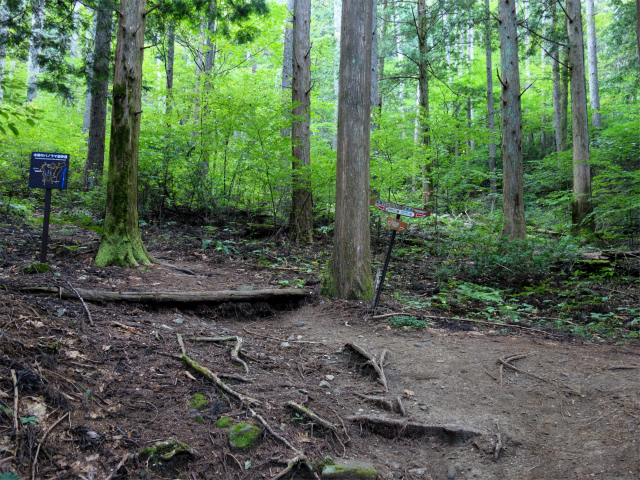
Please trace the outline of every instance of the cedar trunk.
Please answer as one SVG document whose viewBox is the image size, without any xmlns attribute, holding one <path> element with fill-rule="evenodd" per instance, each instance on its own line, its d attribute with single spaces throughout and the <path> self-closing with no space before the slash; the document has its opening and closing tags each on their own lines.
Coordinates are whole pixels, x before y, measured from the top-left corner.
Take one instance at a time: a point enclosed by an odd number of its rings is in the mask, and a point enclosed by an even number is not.
<svg viewBox="0 0 640 480">
<path fill-rule="evenodd" d="M 503 158 L 503 207 L 504 225 L 502 231 L 502 236 L 507 236 L 511 239 L 524 238 L 526 234 L 523 193 L 522 125 L 517 31 L 516 0 L 499 0 L 499 26 L 502 81 L 502 136 Z"/>
<path fill-rule="evenodd" d="M 327 275 L 324 280 L 323 290 L 326 294 L 345 299 L 370 300 L 373 293 L 373 281 L 371 267 L 369 198 L 370 156 L 370 128 L 371 48 L 372 10 L 369 3 L 358 0 L 343 0 L 342 15 L 338 123 L 338 140 L 336 186 L 335 232 L 332 254 Z"/>
<path fill-rule="evenodd" d="M 31 102 L 35 99 L 37 92 L 37 85 L 40 68 L 39 57 L 41 53 L 44 34 L 45 0 L 34 0 L 32 6 L 33 10 L 32 17 L 32 29 L 31 40 L 29 49 L 27 91 L 27 103 Z"/>
<path fill-rule="evenodd" d="M 592 222 L 586 220 L 592 210 L 588 120 L 582 20 L 580 0 L 567 0 L 566 5 L 570 64 L 571 108 L 573 151 L 573 184 L 572 221 L 574 233 L 592 231 Z"/>
<path fill-rule="evenodd" d="M 106 216 L 100 245 L 95 262 L 97 266 L 117 265 L 122 266 L 136 266 L 140 263 L 149 264 L 151 260 L 141 240 L 138 223 L 138 155 L 141 112 L 141 92 L 146 0 L 121 0 L 118 16 L 117 38 L 113 87 L 113 104 L 108 174 Z"/>
<path fill-rule="evenodd" d="M 295 0 L 293 30 L 293 64 L 292 87 L 292 101 L 295 106 L 293 111 L 292 136 L 293 169 L 292 174 L 293 187 L 292 196 L 292 206 L 290 214 L 290 223 L 292 235 L 298 243 L 305 242 L 313 243 L 313 220 L 312 197 L 310 177 L 310 92 L 310 34 L 311 0 Z"/>
<path fill-rule="evenodd" d="M 97 12 L 93 59 L 92 63 L 91 84 L 91 94 L 88 147 L 83 186 L 87 190 L 99 183 L 102 179 L 104 164 L 106 129 L 108 88 L 109 82 L 111 46 L 111 36 L 113 12 L 113 6 L 111 0 L 100 0 Z"/>
<path fill-rule="evenodd" d="M 588 71 L 589 75 L 589 90 L 590 104 L 592 111 L 592 126 L 597 128 L 602 127 L 600 109 L 600 102 L 598 80 L 597 53 L 597 48 L 595 22 L 594 0 L 586 0 L 587 30 Z"/>
<path fill-rule="evenodd" d="M 485 22 L 485 39 L 486 61 L 487 100 L 487 126 L 491 134 L 495 129 L 495 122 L 493 92 L 492 61 L 491 32 L 490 19 L 490 9 L 489 0 L 485 0 L 485 7 L 487 11 L 487 16 Z M 496 145 L 493 139 L 489 146 L 489 156 L 490 186 L 491 192 L 494 196 L 492 199 L 492 210 L 495 202 L 495 196 L 497 192 L 496 179 Z"/>
<path fill-rule="evenodd" d="M 419 85 L 418 92 L 419 114 L 419 143 L 425 148 L 429 146 L 429 89 L 428 66 L 427 22 L 426 15 L 426 4 L 425 0 L 418 0 L 417 17 L 417 25 L 416 25 L 419 48 Z M 422 168 L 422 199 L 423 207 L 425 209 L 430 200 L 431 188 L 431 163 L 425 158 Z"/>
</svg>

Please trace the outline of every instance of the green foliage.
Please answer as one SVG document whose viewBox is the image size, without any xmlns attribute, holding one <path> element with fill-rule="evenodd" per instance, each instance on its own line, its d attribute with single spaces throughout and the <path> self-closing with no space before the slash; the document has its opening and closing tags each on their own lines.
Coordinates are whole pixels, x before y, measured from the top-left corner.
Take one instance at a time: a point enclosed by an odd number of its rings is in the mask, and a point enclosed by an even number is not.
<svg viewBox="0 0 640 480">
<path fill-rule="evenodd" d="M 17 474 L 10 472 L 5 472 L 7 473 L 0 474 L 0 480 L 21 480 L 21 476 L 20 478 Z"/>
<path fill-rule="evenodd" d="M 394 327 L 401 328 L 407 330 L 424 328 L 428 325 L 426 321 L 415 316 L 396 316 L 389 318 L 388 322 Z"/>
</svg>

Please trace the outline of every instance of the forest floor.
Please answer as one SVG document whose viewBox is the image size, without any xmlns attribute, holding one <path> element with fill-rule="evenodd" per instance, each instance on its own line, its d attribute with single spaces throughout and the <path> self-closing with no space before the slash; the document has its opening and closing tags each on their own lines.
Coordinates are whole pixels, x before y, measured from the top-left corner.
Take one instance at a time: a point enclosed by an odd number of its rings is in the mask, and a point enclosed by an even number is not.
<svg viewBox="0 0 640 480">
<path fill-rule="evenodd" d="M 329 456 L 336 464 L 348 459 L 373 463 L 380 479 L 640 479 L 640 346 L 637 339 L 613 342 L 583 338 L 547 328 L 496 325 L 455 320 L 452 308 L 417 306 L 400 329 L 391 317 L 375 318 L 368 303 L 326 299 L 319 295 L 319 266 L 327 259 L 330 243 L 320 240 L 311 248 L 258 239 L 259 259 L 247 255 L 243 234 L 207 236 L 201 227 L 146 227 L 142 236 L 151 254 L 165 263 L 143 268 L 97 268 L 91 263 L 99 238 L 94 232 L 72 226 L 52 225 L 49 273 L 25 274 L 21 269 L 35 260 L 39 250 L 39 227 L 5 220 L 0 226 L 2 265 L 0 272 L 0 474 L 12 472 L 22 479 L 126 479 L 139 478 L 230 479 L 272 479 L 297 455 L 286 443 L 305 454 L 312 466 Z M 28 286 L 66 287 L 68 282 L 76 288 L 113 291 L 210 291 L 300 287 L 310 295 L 297 303 L 248 302 L 198 305 L 88 302 L 92 326 L 79 299 L 29 293 L 19 289 Z M 379 313 L 393 313 L 438 290 L 428 266 L 407 263 L 406 269 L 423 290 L 407 290 L 399 279 L 384 292 Z M 258 414 L 271 428 L 260 445 L 248 451 L 230 450 L 227 428 L 216 425 L 221 416 L 262 426 Z M 230 388 L 256 400 L 253 405 L 238 401 L 181 361 L 178 334 L 184 339 L 187 356 L 221 376 Z M 169 438 L 186 443 L 192 450 L 167 460 L 135 454 Z M 225 337 L 242 336 L 240 356 L 247 363 L 248 373 L 229 356 L 235 342 L 190 342 L 195 337 Z M 388 392 L 365 361 L 345 345 L 356 344 L 383 366 Z M 638 304 L 640 285 L 616 287 L 620 294 L 612 309 Z M 331 423 L 325 428 L 284 404 L 295 401 Z M 295 468 L 282 478 L 314 478 L 307 470 Z M 363 396 L 387 398 L 392 412 Z M 462 314 L 472 305 L 458 304 L 455 313 Z M 430 321 L 421 329 L 416 320 L 426 318 Z"/>
</svg>

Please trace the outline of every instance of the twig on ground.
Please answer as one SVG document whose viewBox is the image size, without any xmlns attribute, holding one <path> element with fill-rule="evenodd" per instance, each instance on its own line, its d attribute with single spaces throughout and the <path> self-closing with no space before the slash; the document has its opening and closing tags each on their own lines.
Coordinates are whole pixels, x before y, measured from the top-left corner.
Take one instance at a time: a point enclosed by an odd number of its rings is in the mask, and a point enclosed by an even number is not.
<svg viewBox="0 0 640 480">
<path fill-rule="evenodd" d="M 607 367 L 603 368 L 606 370 L 627 370 L 636 369 L 640 368 L 640 365 L 615 365 Z"/>
<path fill-rule="evenodd" d="M 121 467 L 126 463 L 129 458 L 131 454 L 129 453 L 125 453 L 123 457 L 116 467 L 111 473 L 105 480 L 111 480 Z"/>
<path fill-rule="evenodd" d="M 67 412 L 46 430 L 43 436 L 39 442 L 36 451 L 35 456 L 31 468 L 31 480 L 35 480 L 36 469 L 37 465 L 38 457 L 41 447 L 49 433 L 66 417 L 70 415 L 70 412 Z"/>
<path fill-rule="evenodd" d="M 496 443 L 494 453 L 494 460 L 498 460 L 499 455 L 504 446 L 502 442 L 501 434 L 500 434 L 498 421 L 496 423 L 497 428 Z"/>
<path fill-rule="evenodd" d="M 382 365 L 370 354 L 361 347 L 352 342 L 345 344 L 345 348 L 349 348 L 363 357 L 367 360 L 366 364 L 370 365 L 374 369 L 378 376 L 378 380 L 386 391 L 388 391 L 388 387 L 385 374 L 384 373 Z M 384 356 L 386 355 L 386 351 L 382 351 L 381 360 L 384 360 Z"/>
<path fill-rule="evenodd" d="M 497 378 L 486 370 L 484 370 L 484 374 L 485 373 L 493 379 L 494 379 L 494 380 L 499 382 L 499 379 Z"/>
<path fill-rule="evenodd" d="M 254 332 L 250 330 L 245 327 L 242 328 L 248 333 L 259 337 L 276 341 L 281 342 L 297 343 L 304 344 L 315 344 L 324 345 L 324 342 L 309 341 L 297 340 L 287 340 L 260 334 L 261 333 Z"/>
<path fill-rule="evenodd" d="M 181 334 L 177 334 L 177 341 L 181 349 L 182 353 L 183 356 L 187 356 L 187 353 L 185 345 Z"/>
<path fill-rule="evenodd" d="M 119 327 L 137 335 L 141 335 L 141 333 L 139 332 L 134 328 L 122 323 L 115 321 L 111 321 L 111 325 Z"/>
<path fill-rule="evenodd" d="M 229 336 L 227 337 L 196 337 L 188 339 L 189 341 L 194 342 L 226 342 L 235 341 L 236 343 L 235 347 L 231 351 L 230 355 L 232 361 L 241 364 L 248 375 L 249 369 L 248 364 L 238 357 L 243 343 L 243 338 L 238 336 Z"/>
<path fill-rule="evenodd" d="M 284 404 L 285 406 L 295 410 L 302 415 L 317 424 L 336 433 L 337 433 L 337 427 L 332 423 L 322 418 L 309 409 L 298 404 L 292 401 L 289 401 Z"/>
<path fill-rule="evenodd" d="M 502 366 L 506 367 L 515 371 L 520 374 L 529 376 L 536 379 L 549 384 L 554 384 L 551 380 L 540 376 L 533 373 L 522 370 L 516 367 L 509 362 L 524 358 L 530 355 L 535 352 L 525 354 L 507 355 L 499 358 L 498 361 L 500 364 L 501 370 L 501 374 L 502 372 Z M 567 387 L 562 387 L 562 390 L 575 395 L 580 395 L 581 393 L 573 388 Z"/>
<path fill-rule="evenodd" d="M 288 440 L 275 432 L 262 416 L 252 409 L 249 409 L 250 413 L 256 418 L 260 421 L 267 431 L 275 438 L 282 443 L 295 452 L 299 455 L 303 455 L 303 452 L 294 447 Z"/>
<path fill-rule="evenodd" d="M 13 381 L 14 387 L 14 416 L 13 414 L 14 420 L 14 430 L 18 430 L 19 425 L 18 420 L 18 406 L 19 402 L 18 383 L 16 374 L 15 370 L 11 369 L 11 376 Z"/>
<path fill-rule="evenodd" d="M 89 323 L 92 327 L 94 325 L 91 314 L 85 302 L 81 296 L 68 280 L 66 282 L 68 286 L 68 287 L 77 297 L 80 301 L 87 315 Z"/>
<path fill-rule="evenodd" d="M 206 367 L 202 366 L 186 355 L 183 355 L 179 358 L 182 360 L 189 366 L 203 375 L 212 382 L 215 383 L 218 388 L 239 400 L 240 402 L 258 406 L 263 404 L 262 402 L 256 399 L 237 392 L 223 382 L 219 377 Z"/>
<path fill-rule="evenodd" d="M 307 461 L 307 457 L 303 454 L 300 454 L 287 461 L 287 467 L 272 478 L 272 480 L 278 480 L 284 478 L 284 476 L 293 470 L 293 468 Z"/>
<path fill-rule="evenodd" d="M 408 416 L 407 415 L 406 411 L 400 396 L 397 396 L 396 399 L 398 409 L 400 414 L 404 417 Z"/>
</svg>

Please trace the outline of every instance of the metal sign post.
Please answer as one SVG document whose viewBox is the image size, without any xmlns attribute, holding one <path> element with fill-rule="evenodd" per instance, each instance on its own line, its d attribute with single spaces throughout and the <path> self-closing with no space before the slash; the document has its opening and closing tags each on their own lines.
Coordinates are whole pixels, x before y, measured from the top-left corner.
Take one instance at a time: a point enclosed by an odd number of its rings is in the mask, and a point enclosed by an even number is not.
<svg viewBox="0 0 640 480">
<path fill-rule="evenodd" d="M 401 215 L 413 218 L 422 218 L 430 216 L 431 212 L 427 210 L 419 209 L 395 203 L 382 201 L 375 199 L 371 199 L 370 204 L 383 211 L 390 213 L 396 214 L 396 218 L 389 217 L 387 221 L 388 225 L 392 229 L 390 243 L 384 263 L 382 272 L 378 280 L 377 288 L 372 305 L 374 313 L 378 306 L 393 247 L 396 235 L 398 231 L 403 231 L 408 228 L 408 224 L 399 220 Z"/>
<path fill-rule="evenodd" d="M 32 152 L 31 157 L 28 186 L 31 188 L 41 188 L 45 189 L 45 203 L 43 223 L 43 230 L 41 246 L 40 259 L 40 263 L 46 263 L 51 201 L 51 191 L 54 189 L 62 190 L 67 188 L 69 171 L 69 165 L 70 155 L 68 154 L 37 152 Z"/>
</svg>

